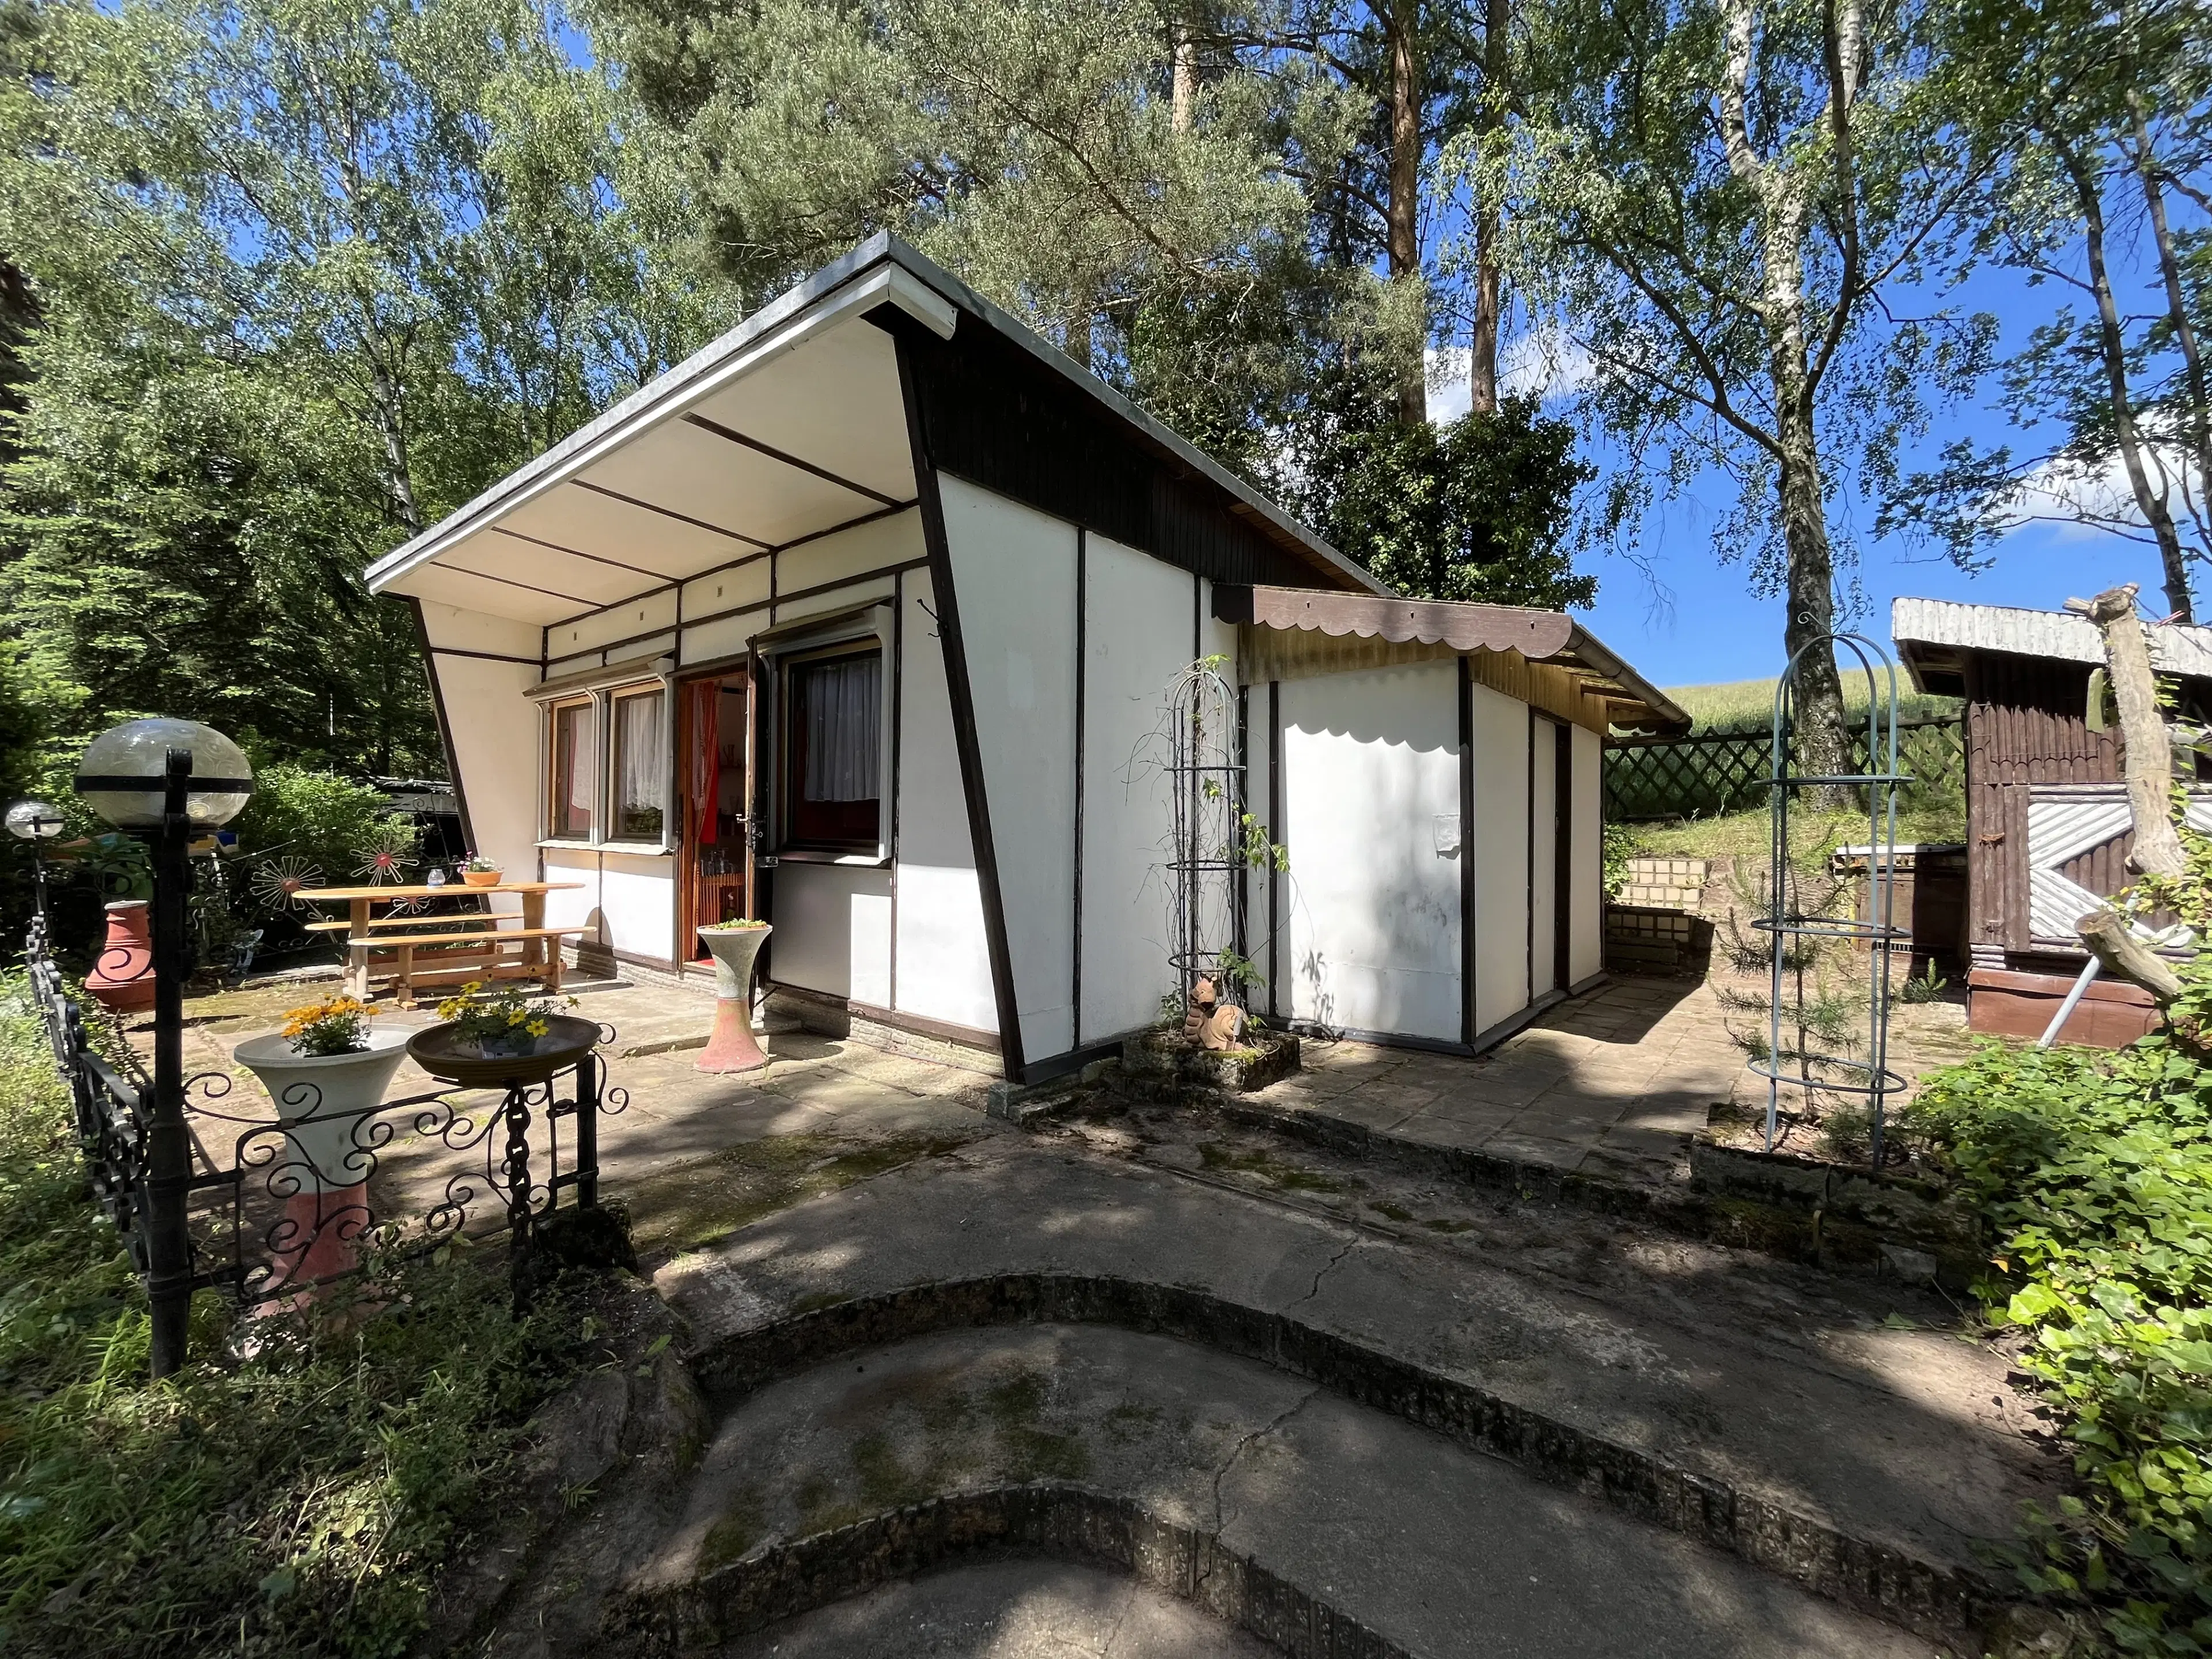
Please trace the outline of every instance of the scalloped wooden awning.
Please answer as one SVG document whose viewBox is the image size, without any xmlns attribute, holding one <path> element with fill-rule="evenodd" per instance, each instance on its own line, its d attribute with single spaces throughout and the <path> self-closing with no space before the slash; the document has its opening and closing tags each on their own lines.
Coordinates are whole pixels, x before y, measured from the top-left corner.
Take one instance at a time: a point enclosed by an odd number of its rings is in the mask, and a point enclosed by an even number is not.
<svg viewBox="0 0 2212 1659">
<path fill-rule="evenodd" d="M 1584 723 L 1596 723 L 1580 710 L 1601 708 L 1604 725 L 1645 730 L 1686 730 L 1691 723 L 1687 714 L 1565 613 L 1534 608 L 1426 600 L 1274 586 L 1216 585 L 1212 611 L 1218 620 L 1254 628 L 1379 642 L 1381 647 L 1404 647 L 1408 658 L 1491 652 L 1547 665 L 1569 684 L 1559 687 Z"/>
</svg>

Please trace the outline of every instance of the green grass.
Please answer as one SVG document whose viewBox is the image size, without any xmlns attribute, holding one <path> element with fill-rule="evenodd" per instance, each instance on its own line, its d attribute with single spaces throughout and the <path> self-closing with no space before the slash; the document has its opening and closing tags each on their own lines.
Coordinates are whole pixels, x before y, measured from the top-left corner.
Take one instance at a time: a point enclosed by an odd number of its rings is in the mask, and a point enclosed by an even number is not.
<svg viewBox="0 0 2212 1659">
<path fill-rule="evenodd" d="M 34 1019 L 0 1010 L 0 1655 L 164 1659 L 172 1655 L 398 1656 L 422 1629 L 434 1581 L 491 1506 L 532 1410 L 591 1359 L 593 1322 L 558 1291 L 520 1322 L 509 1314 L 503 1272 L 465 1253 L 383 1268 L 351 1300 L 236 1329 L 222 1299 L 204 1291 L 194 1310 L 191 1364 L 160 1384 L 146 1380 L 149 1328 L 143 1297 L 112 1231 L 93 1208 L 58 1085 Z"/>
<path fill-rule="evenodd" d="M 1726 855 L 1765 858 L 1771 844 L 1770 814 L 1763 805 L 1753 810 L 1711 818 L 1626 824 L 1637 856 L 1712 858 Z M 1801 810 L 1791 814 L 1791 845 L 1796 856 L 1817 858 L 1833 847 L 1866 844 L 1869 823 L 1863 811 L 1823 816 Z M 1909 811 L 1900 803 L 1896 835 L 1899 842 L 1957 843 L 1966 839 L 1963 801 Z"/>
<path fill-rule="evenodd" d="M 1693 718 L 1693 732 L 1741 732 L 1770 730 L 1778 679 L 1771 678 L 1667 688 L 1667 694 Z M 1898 683 L 1898 710 L 1900 719 L 1910 720 L 1959 714 L 1960 699 L 1915 692 L 1900 670 Z M 1863 720 L 1869 702 L 1869 687 L 1864 673 L 1854 671 L 1843 674 L 1843 684 L 1846 710 Z M 1878 676 L 1877 686 L 1883 699 L 1887 699 L 1887 678 Z"/>
</svg>

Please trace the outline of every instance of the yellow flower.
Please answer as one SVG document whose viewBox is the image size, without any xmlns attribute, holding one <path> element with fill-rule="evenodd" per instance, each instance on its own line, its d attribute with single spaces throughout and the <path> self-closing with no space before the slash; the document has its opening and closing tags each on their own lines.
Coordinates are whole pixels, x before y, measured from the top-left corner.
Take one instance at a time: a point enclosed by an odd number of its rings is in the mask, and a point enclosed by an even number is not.
<svg viewBox="0 0 2212 1659">
<path fill-rule="evenodd" d="M 543 1037 L 548 1033 L 549 1026 L 543 1019 L 532 1022 L 526 1028 L 528 1034 L 534 1037 Z"/>
</svg>

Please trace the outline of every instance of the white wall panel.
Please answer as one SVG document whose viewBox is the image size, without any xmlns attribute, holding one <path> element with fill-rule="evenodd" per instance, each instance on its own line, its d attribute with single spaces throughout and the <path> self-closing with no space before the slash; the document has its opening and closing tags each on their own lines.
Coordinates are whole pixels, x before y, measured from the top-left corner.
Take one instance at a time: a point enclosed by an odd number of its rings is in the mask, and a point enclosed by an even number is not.
<svg viewBox="0 0 2212 1659">
<path fill-rule="evenodd" d="M 890 875 L 887 869 L 785 862 L 776 867 L 773 901 L 775 931 L 771 945 L 771 968 L 775 981 L 883 1006 L 889 993 Z"/>
<path fill-rule="evenodd" d="M 605 939 L 614 949 L 657 962 L 667 962 L 673 957 L 675 860 L 672 857 L 609 853 L 601 854 L 600 903 L 605 917 Z"/>
<path fill-rule="evenodd" d="M 1531 717 L 1530 923 L 1528 935 L 1528 969 L 1531 1000 L 1557 988 L 1557 902 L 1558 809 L 1556 725 L 1542 717 Z"/>
<path fill-rule="evenodd" d="M 1572 889 L 1570 920 L 1570 983 L 1577 985 L 1602 970 L 1601 740 L 1597 733 L 1578 726 L 1571 730 L 1572 859 Z"/>
<path fill-rule="evenodd" d="M 611 947 L 602 902 L 600 860 L 596 853 L 548 849 L 544 855 L 544 879 L 550 883 L 574 883 L 578 885 L 548 893 L 545 915 L 549 926 L 581 925 L 590 929 L 580 943 Z M 575 945 L 580 941 L 569 939 L 563 945 Z"/>
<path fill-rule="evenodd" d="M 424 628 L 434 647 L 495 653 L 528 659 L 534 663 L 541 651 L 541 630 L 538 626 L 514 619 L 427 600 L 421 602 Z"/>
<path fill-rule="evenodd" d="M 477 852 L 499 860 L 504 869 L 526 880 L 537 872 L 539 714 L 526 693 L 538 679 L 537 665 L 434 653 L 432 662 L 447 714 L 460 787 L 465 794 Z M 479 636 L 453 616 L 432 617 L 424 607 L 433 644 Z M 507 897 L 499 908 L 510 908 L 518 902 Z"/>
<path fill-rule="evenodd" d="M 950 476 L 940 480 L 947 540 L 988 806 L 1024 1055 L 1031 1062 L 1062 1053 L 1073 1046 L 1074 1030 L 1073 884 L 1076 531 L 1073 527 Z"/>
<path fill-rule="evenodd" d="M 1474 823 L 1472 847 L 1476 872 L 1476 1026 L 1479 1033 L 1519 1012 L 1530 1001 L 1528 975 L 1528 710 L 1525 704 L 1480 684 L 1471 687 L 1473 706 Z"/>
<path fill-rule="evenodd" d="M 929 574 L 918 569 L 905 575 L 902 620 L 894 1007 L 902 1012 L 994 1033 L 998 1023 L 979 881 L 976 872 Z"/>
<path fill-rule="evenodd" d="M 782 626 L 811 617 L 847 610 L 893 596 L 896 577 L 884 576 L 839 586 L 793 601 L 779 601 L 775 608 L 775 624 Z M 765 613 L 759 613 L 755 627 L 766 627 Z"/>
<path fill-rule="evenodd" d="M 792 592 L 924 558 L 927 553 L 919 511 L 908 511 L 813 541 L 777 556 L 777 586 L 780 592 Z"/>
<path fill-rule="evenodd" d="M 574 654 L 655 629 L 672 628 L 676 619 L 676 595 L 672 589 L 624 604 L 612 610 L 548 630 L 548 650 L 550 654 Z M 653 648 L 649 641 L 614 647 L 618 658 L 646 654 Z"/>
<path fill-rule="evenodd" d="M 1191 575 L 1105 538 L 1091 536 L 1085 555 L 1083 908 L 1081 1040 L 1086 1044 L 1148 1025 L 1158 1018 L 1160 997 L 1175 988 L 1168 957 L 1170 885 L 1164 865 L 1170 821 L 1170 793 L 1160 735 L 1167 685 L 1188 661 Z"/>
<path fill-rule="evenodd" d="M 1461 854 L 1437 851 L 1437 817 L 1458 815 L 1459 775 L 1456 665 L 1445 662 L 1293 681 L 1282 684 L 1285 815 L 1291 871 L 1290 990 L 1294 1017 L 1332 1026 L 1456 1042 L 1461 1038 Z"/>
</svg>

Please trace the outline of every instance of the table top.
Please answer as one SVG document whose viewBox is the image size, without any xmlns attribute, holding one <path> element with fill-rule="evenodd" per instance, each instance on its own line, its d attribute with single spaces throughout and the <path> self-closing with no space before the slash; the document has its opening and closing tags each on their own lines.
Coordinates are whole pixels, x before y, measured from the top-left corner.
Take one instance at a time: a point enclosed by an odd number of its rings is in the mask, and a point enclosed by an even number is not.
<svg viewBox="0 0 2212 1659">
<path fill-rule="evenodd" d="M 439 886 L 391 884 L 300 890 L 291 896 L 301 901 L 352 901 L 368 899 L 414 899 L 469 894 L 538 894 L 586 886 L 582 882 L 505 882 L 490 885 L 475 885 L 453 882 Z"/>
</svg>

